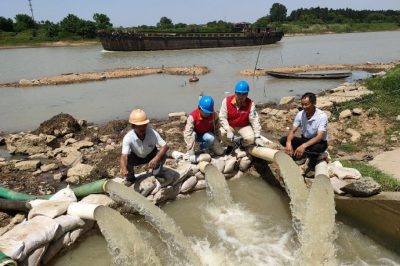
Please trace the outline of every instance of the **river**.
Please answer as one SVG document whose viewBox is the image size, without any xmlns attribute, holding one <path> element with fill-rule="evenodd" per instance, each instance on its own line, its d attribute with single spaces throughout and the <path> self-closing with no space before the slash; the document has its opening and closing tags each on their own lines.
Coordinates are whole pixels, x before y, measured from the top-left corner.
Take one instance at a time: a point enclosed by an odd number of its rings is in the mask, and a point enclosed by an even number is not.
<svg viewBox="0 0 400 266">
<path fill-rule="evenodd" d="M 228 182 L 232 197 L 235 204 L 231 207 L 224 210 L 211 208 L 208 204 L 205 191 L 194 192 L 189 198 L 176 200 L 161 207 L 175 222 L 189 239 L 195 251 L 207 265 L 293 265 L 299 245 L 296 234 L 292 226 L 288 199 L 279 189 L 272 187 L 261 178 L 249 176 L 243 176 L 242 178 Z M 394 253 L 384 248 L 361 233 L 356 229 L 337 221 L 335 232 L 337 236 L 334 245 L 337 261 L 341 265 L 400 265 L 400 257 Z M 110 265 L 111 259 L 106 249 L 107 244 L 100 233 L 89 237 L 65 254 L 53 261 L 53 266 L 96 265 Z M 142 219 L 133 219 L 133 223 L 141 232 L 143 237 L 149 241 L 164 265 L 173 265 L 173 260 L 168 253 L 166 246 L 155 231 Z"/>
<path fill-rule="evenodd" d="M 278 101 L 282 96 L 293 95 L 300 95 L 308 91 L 316 92 L 336 86 L 344 81 L 316 81 L 280 80 L 270 77 L 253 78 L 240 76 L 239 71 L 248 68 L 254 68 L 259 47 L 244 47 L 191 50 L 136 52 L 103 52 L 101 46 L 82 47 L 0 49 L 0 82 L 9 82 L 74 72 L 97 71 L 121 67 L 150 66 L 148 67 L 204 65 L 210 69 L 211 73 L 200 77 L 200 81 L 194 84 L 188 82 L 188 76 L 157 75 L 68 85 L 21 88 L 0 88 L 0 130 L 9 132 L 34 129 L 43 121 L 61 112 L 68 113 L 79 119 L 85 119 L 91 122 L 100 123 L 114 119 L 126 119 L 133 108 L 144 108 L 151 118 L 165 118 L 169 112 L 180 111 L 190 112 L 195 106 L 199 94 L 203 92 L 214 97 L 218 108 L 225 96 L 233 91 L 234 84 L 240 79 L 249 80 L 251 87 L 250 97 L 256 102 Z M 387 62 L 397 60 L 400 53 L 400 31 L 394 32 L 380 32 L 284 37 L 280 43 L 263 46 L 261 50 L 258 67 L 275 67 L 307 64 L 311 65 L 320 64 Z M 364 77 L 365 73 L 355 72 L 352 79 Z"/>
</svg>

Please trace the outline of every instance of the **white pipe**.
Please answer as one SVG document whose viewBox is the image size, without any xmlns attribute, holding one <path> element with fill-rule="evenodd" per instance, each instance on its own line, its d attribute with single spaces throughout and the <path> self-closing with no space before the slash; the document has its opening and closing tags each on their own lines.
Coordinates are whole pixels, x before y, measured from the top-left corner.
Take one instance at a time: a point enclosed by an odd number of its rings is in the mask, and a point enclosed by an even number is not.
<svg viewBox="0 0 400 266">
<path fill-rule="evenodd" d="M 94 220 L 95 220 L 94 215 L 94 213 L 96 209 L 99 205 L 95 204 L 83 203 L 71 203 L 68 208 L 67 213 L 70 215 L 74 215 L 79 217 L 83 219 Z"/>
<path fill-rule="evenodd" d="M 320 161 L 315 167 L 315 177 L 320 176 L 324 176 L 329 179 L 329 173 L 327 163 L 326 161 Z"/>
<path fill-rule="evenodd" d="M 265 147 L 256 147 L 255 146 L 248 148 L 248 150 L 247 150 L 251 155 L 256 157 L 267 161 L 274 162 L 276 154 L 281 153 L 283 152 L 281 151 L 280 151 Z"/>
</svg>

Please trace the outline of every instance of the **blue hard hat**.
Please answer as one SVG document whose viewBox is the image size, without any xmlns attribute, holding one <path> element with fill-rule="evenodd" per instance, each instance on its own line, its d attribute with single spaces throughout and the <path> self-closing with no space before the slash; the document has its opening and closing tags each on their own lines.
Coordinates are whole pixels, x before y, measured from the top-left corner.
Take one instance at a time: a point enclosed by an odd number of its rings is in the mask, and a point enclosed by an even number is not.
<svg viewBox="0 0 400 266">
<path fill-rule="evenodd" d="M 241 80 L 238 82 L 237 83 L 235 87 L 235 93 L 244 94 L 250 93 L 249 92 L 249 85 L 246 80 Z"/>
<path fill-rule="evenodd" d="M 204 112 L 209 114 L 213 113 L 214 109 L 214 101 L 212 97 L 210 96 L 202 96 L 198 103 L 199 108 Z"/>
</svg>

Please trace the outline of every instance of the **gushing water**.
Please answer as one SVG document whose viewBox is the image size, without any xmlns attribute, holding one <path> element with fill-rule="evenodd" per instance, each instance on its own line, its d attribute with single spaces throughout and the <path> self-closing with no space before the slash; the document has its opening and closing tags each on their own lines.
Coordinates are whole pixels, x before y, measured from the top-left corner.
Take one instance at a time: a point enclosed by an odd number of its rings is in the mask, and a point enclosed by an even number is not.
<svg viewBox="0 0 400 266">
<path fill-rule="evenodd" d="M 298 234 L 302 231 L 302 226 L 305 221 L 306 208 L 306 204 L 309 192 L 302 176 L 299 168 L 289 156 L 283 152 L 280 151 L 275 154 L 275 159 L 280 169 L 280 171 L 285 183 L 285 188 L 290 198 L 290 206 L 292 214 L 292 220 L 294 228 Z"/>
<path fill-rule="evenodd" d="M 208 232 L 212 232 L 216 235 L 215 244 L 212 245 L 206 240 L 196 242 L 196 251 L 201 254 L 202 262 L 206 265 L 291 265 L 295 257 L 293 253 L 295 243 L 292 240 L 294 235 L 294 231 L 288 231 L 278 225 L 266 229 L 263 223 L 268 222 L 266 217 L 259 217 L 248 211 L 239 204 L 233 204 L 227 208 L 221 208 L 209 205 L 206 209 L 206 214 L 204 218 L 206 226 Z"/>
<path fill-rule="evenodd" d="M 335 236 L 333 233 L 335 225 L 335 206 L 333 189 L 328 177 L 324 175 L 318 175 L 313 182 L 307 202 L 307 210 L 303 229 L 299 235 L 299 239 L 301 246 L 297 256 L 299 260 L 296 260 L 299 265 L 309 265 L 313 264 L 318 265 L 337 265 L 335 258 L 335 253 L 334 240 Z"/>
<path fill-rule="evenodd" d="M 176 226 L 175 222 L 169 217 L 159 208 L 154 205 L 141 195 L 132 189 L 118 183 L 110 181 L 106 186 L 106 191 L 114 198 L 128 204 L 137 210 L 141 214 L 143 215 L 150 224 L 157 229 L 161 237 L 168 247 L 172 256 L 179 260 L 176 261 L 175 265 L 180 264 L 201 265 L 199 258 L 193 251 L 189 242 L 184 235 L 180 228 Z"/>
<path fill-rule="evenodd" d="M 215 206 L 223 207 L 227 207 L 232 204 L 232 200 L 228 186 L 225 178 L 215 166 L 210 164 L 205 167 L 206 189 L 209 200 L 213 202 Z"/>
<path fill-rule="evenodd" d="M 143 265 L 152 265 L 156 266 L 161 264 L 154 251 L 144 238 L 141 237 L 140 233 L 133 224 L 126 219 L 118 212 L 110 208 L 102 206 L 99 206 L 95 211 L 94 215 L 101 231 L 107 242 L 108 250 L 112 258 L 113 265 L 129 266 L 132 265 L 136 266 Z"/>
</svg>

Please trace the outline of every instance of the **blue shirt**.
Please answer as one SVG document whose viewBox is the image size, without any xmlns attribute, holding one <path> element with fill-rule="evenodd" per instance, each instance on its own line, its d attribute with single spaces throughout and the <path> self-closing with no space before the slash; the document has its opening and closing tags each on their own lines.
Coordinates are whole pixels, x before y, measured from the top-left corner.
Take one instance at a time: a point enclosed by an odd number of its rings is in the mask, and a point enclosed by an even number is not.
<svg viewBox="0 0 400 266">
<path fill-rule="evenodd" d="M 316 136 L 319 130 L 320 131 L 324 131 L 323 141 L 328 139 L 327 132 L 328 117 L 327 116 L 323 111 L 317 108 L 316 109 L 314 115 L 309 119 L 307 119 L 306 112 L 303 110 L 297 113 L 297 114 L 294 121 L 293 126 L 302 128 L 302 135 L 306 138 L 310 139 Z"/>
</svg>

